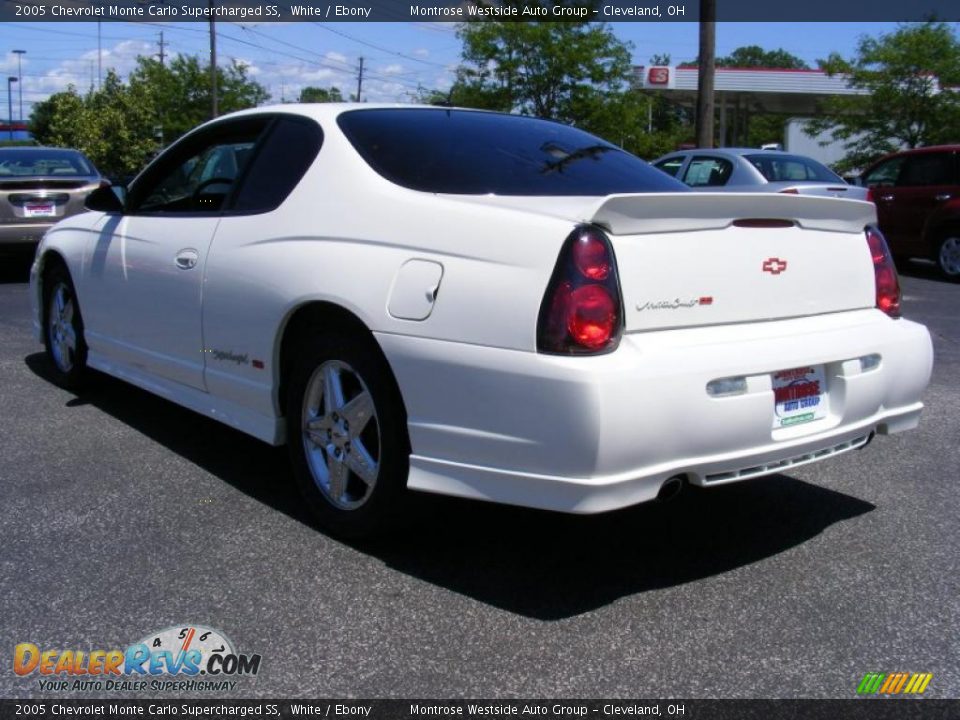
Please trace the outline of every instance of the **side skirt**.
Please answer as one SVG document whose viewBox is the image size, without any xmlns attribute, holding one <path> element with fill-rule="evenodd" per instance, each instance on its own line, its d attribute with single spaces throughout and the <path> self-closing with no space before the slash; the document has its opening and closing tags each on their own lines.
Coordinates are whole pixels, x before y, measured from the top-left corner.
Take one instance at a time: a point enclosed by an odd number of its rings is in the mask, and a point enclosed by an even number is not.
<svg viewBox="0 0 960 720">
<path fill-rule="evenodd" d="M 87 361 L 90 367 L 127 382 L 167 400 L 230 426 L 274 446 L 281 445 L 285 443 L 285 422 L 283 418 L 264 416 L 221 398 L 215 398 L 208 393 L 188 386 L 151 375 L 141 370 L 106 358 L 102 355 L 90 350 Z"/>
</svg>

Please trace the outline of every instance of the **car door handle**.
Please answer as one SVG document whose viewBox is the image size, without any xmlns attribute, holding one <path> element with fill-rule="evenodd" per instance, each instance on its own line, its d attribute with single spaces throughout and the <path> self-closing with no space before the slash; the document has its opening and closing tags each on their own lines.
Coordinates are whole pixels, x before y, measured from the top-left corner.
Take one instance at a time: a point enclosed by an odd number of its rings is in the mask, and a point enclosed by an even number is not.
<svg viewBox="0 0 960 720">
<path fill-rule="evenodd" d="M 892 195 L 884 195 L 879 197 L 879 200 L 886 202 L 892 201 L 895 197 Z"/>
<path fill-rule="evenodd" d="M 197 250 L 191 248 L 180 250 L 180 252 L 175 256 L 175 264 L 180 269 L 187 270 L 195 267 L 199 259 L 199 254 Z"/>
<path fill-rule="evenodd" d="M 941 202 L 948 201 L 951 197 L 952 196 L 948 193 L 943 193 L 945 194 L 939 194 L 935 196 L 935 200 Z"/>
</svg>

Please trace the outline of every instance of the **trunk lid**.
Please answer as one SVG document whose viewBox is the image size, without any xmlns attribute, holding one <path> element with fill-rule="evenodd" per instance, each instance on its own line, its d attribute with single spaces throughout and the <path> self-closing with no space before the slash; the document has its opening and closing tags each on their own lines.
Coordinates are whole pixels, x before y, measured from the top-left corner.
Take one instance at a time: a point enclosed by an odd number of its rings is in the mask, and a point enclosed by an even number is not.
<svg viewBox="0 0 960 720">
<path fill-rule="evenodd" d="M 590 221 L 607 229 L 616 255 L 624 304 L 626 332 L 772 320 L 874 307 L 876 279 L 863 228 L 876 222 L 875 207 L 869 203 L 807 196 L 754 193 L 681 193 L 609 196 L 591 209 Z"/>
</svg>

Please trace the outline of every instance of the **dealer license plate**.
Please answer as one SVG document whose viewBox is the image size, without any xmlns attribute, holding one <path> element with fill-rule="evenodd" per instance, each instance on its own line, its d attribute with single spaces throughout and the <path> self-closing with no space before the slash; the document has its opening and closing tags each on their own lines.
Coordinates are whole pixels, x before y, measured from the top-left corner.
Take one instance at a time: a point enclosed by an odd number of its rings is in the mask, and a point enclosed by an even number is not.
<svg viewBox="0 0 960 720">
<path fill-rule="evenodd" d="M 51 203 L 29 203 L 24 205 L 25 217 L 51 217 L 55 216 L 56 211 L 54 203 L 50 202 Z"/>
<path fill-rule="evenodd" d="M 824 418 L 827 414 L 827 397 L 826 376 L 824 366 L 815 365 L 774 372 L 772 385 L 775 397 L 775 404 L 773 420 L 773 428 L 781 428 L 811 422 Z"/>
</svg>

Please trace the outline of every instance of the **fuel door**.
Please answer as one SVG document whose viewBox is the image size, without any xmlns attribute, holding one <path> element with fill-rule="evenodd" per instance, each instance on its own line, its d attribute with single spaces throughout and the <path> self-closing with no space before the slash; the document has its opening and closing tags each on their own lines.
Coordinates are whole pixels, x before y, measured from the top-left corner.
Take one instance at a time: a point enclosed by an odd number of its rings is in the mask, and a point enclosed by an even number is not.
<svg viewBox="0 0 960 720">
<path fill-rule="evenodd" d="M 395 278 L 388 303 L 388 313 L 398 319 L 421 321 L 426 319 L 432 311 L 443 275 L 443 266 L 436 262 L 413 258 L 402 265 Z"/>
</svg>

